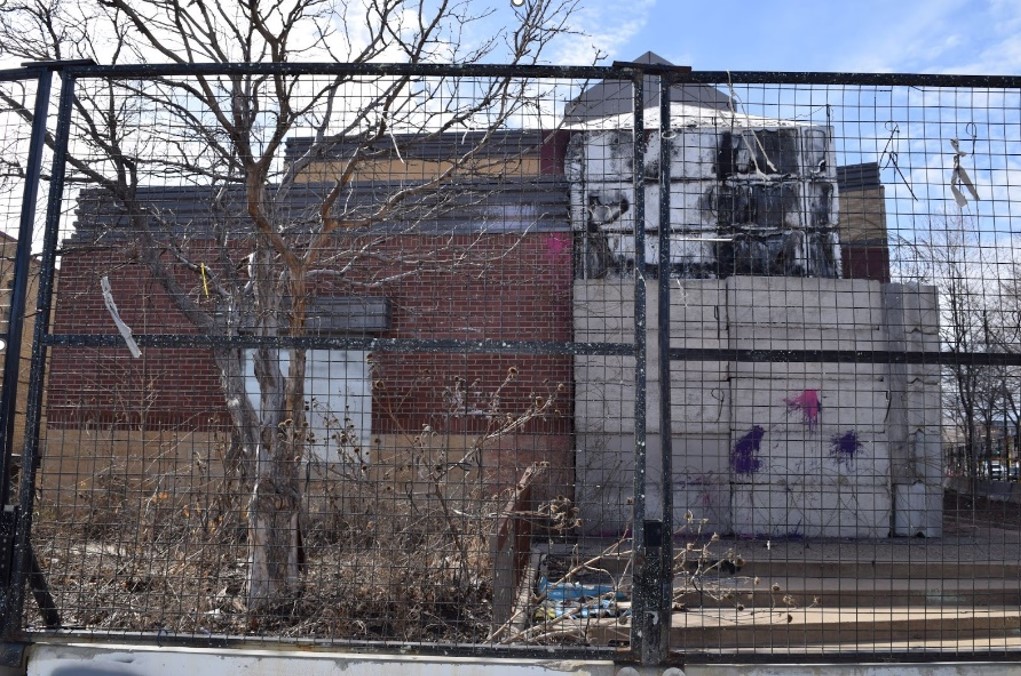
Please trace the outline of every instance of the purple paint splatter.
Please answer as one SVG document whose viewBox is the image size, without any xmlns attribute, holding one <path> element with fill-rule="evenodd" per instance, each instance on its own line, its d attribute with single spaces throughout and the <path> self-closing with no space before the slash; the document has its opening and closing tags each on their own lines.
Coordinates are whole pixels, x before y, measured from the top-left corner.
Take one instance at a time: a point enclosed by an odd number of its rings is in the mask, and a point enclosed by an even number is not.
<svg viewBox="0 0 1021 676">
<path fill-rule="evenodd" d="M 856 432 L 852 430 L 842 435 L 835 435 L 832 439 L 831 455 L 838 464 L 852 464 L 855 458 L 862 448 L 862 444 Z"/>
<path fill-rule="evenodd" d="M 737 474 L 753 474 L 760 469 L 761 463 L 758 457 L 761 442 L 765 431 L 761 426 L 755 425 L 742 437 L 738 440 L 731 454 L 731 470 Z"/>
<path fill-rule="evenodd" d="M 814 430 L 818 423 L 821 410 L 821 405 L 817 390 L 807 389 L 796 397 L 784 399 L 789 411 L 801 411 L 804 423 L 810 430 Z"/>
</svg>

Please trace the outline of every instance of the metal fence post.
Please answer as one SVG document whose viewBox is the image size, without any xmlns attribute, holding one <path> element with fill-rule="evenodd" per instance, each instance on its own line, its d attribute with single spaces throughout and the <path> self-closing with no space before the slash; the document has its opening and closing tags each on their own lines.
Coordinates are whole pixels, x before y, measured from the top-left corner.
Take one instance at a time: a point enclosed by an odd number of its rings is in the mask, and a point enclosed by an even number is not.
<svg viewBox="0 0 1021 676">
<path fill-rule="evenodd" d="M 44 339 L 48 332 L 64 182 L 75 82 L 74 74 L 65 69 L 61 73 L 61 87 L 56 128 L 53 144 L 53 156 L 44 232 L 44 241 L 32 349 L 31 372 L 26 410 L 25 437 L 20 480 L 18 513 L 14 541 L 12 574 L 4 608 L 4 633 L 8 636 L 19 630 L 23 611 L 25 582 L 29 581 L 47 626 L 59 626 L 59 617 L 31 549 L 30 539 L 35 480 L 38 458 L 46 353 Z M 53 68 L 69 64 L 51 64 Z M 45 134 L 45 117 L 41 123 Z"/>
<path fill-rule="evenodd" d="M 670 309 L 670 276 L 671 266 L 670 245 L 671 211 L 671 91 L 673 80 L 667 72 L 659 75 L 660 121 L 658 245 L 658 347 L 661 468 L 662 530 L 664 535 L 660 550 L 659 593 L 658 599 L 661 621 L 659 626 L 664 656 L 669 653 L 673 598 L 673 497 L 672 474 L 671 365 L 669 356 L 671 340 Z"/>
<path fill-rule="evenodd" d="M 647 476 L 647 319 L 646 312 L 647 294 L 645 274 L 645 232 L 644 157 L 647 144 L 644 123 L 644 71 L 638 70 L 633 79 L 633 150 L 632 181 L 634 197 L 634 223 L 635 259 L 634 263 L 635 361 L 635 453 L 633 521 L 634 543 L 633 621 L 631 632 L 631 644 L 634 655 L 642 664 L 649 665 L 661 663 L 663 655 L 657 599 L 659 552 L 663 534 L 660 521 L 648 521 L 646 484 Z"/>
<path fill-rule="evenodd" d="M 19 566 L 14 554 L 19 509 L 10 500 L 12 474 L 15 464 L 14 452 L 15 408 L 19 387 L 20 364 L 34 224 L 45 144 L 46 126 L 53 73 L 48 68 L 37 72 L 37 86 L 33 113 L 31 137 L 27 161 L 14 268 L 14 276 L 10 303 L 3 374 L 3 387 L 0 393 L 0 438 L 3 445 L 0 455 L 0 561 L 0 582 L 3 586 L 4 600 L 4 626 L 9 630 L 15 617 L 20 616 L 20 603 L 10 603 L 22 593 L 15 590 L 15 572 Z"/>
</svg>

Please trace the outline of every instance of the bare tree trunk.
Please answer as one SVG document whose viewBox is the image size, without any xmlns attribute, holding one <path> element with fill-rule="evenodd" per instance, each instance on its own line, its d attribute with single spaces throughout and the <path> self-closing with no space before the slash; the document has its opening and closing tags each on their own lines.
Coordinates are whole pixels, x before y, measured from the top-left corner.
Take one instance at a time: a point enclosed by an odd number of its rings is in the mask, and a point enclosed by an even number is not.
<svg viewBox="0 0 1021 676">
<path fill-rule="evenodd" d="M 292 602 L 300 591 L 300 575 L 303 556 L 300 529 L 300 511 L 301 503 L 299 469 L 303 460 L 306 433 L 304 404 L 305 349 L 289 350 L 286 374 L 281 366 L 279 349 L 263 345 L 255 350 L 254 370 L 261 394 L 258 415 L 258 439 L 255 451 L 255 479 L 249 504 L 249 554 L 248 607 L 250 612 L 260 612 L 282 603 Z M 256 335 L 267 338 L 276 338 L 284 334 L 299 336 L 303 334 L 306 300 L 304 296 L 303 271 L 297 266 L 281 267 L 272 246 L 263 241 L 254 255 L 252 270 L 255 299 Z"/>
<path fill-rule="evenodd" d="M 280 431 L 264 425 L 258 453 L 258 472 L 249 506 L 249 542 L 250 560 L 248 594 L 248 609 L 253 612 L 263 611 L 277 604 L 293 601 L 300 590 L 300 533 L 299 526 L 300 500 L 296 470 L 299 463 L 289 456 L 289 444 Z"/>
<path fill-rule="evenodd" d="M 233 435 L 231 446 L 226 458 L 226 468 L 228 472 L 236 472 L 241 486 L 248 487 L 255 474 L 255 461 L 258 442 L 258 418 L 247 392 L 244 367 L 244 351 L 236 348 L 214 349 L 214 359 L 219 371 L 221 384 L 225 396 L 226 408 L 231 420 Z"/>
</svg>

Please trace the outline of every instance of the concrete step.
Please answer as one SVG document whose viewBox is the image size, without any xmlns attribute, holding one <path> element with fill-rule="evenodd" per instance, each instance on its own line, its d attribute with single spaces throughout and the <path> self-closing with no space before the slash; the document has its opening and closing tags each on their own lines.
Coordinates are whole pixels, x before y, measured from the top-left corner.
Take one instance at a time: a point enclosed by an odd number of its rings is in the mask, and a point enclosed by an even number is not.
<svg viewBox="0 0 1021 676">
<path fill-rule="evenodd" d="M 773 607 L 876 608 L 907 606 L 924 608 L 1021 607 L 1021 578 L 935 579 L 919 579 L 784 577 L 756 578 L 741 575 L 732 577 L 705 577 L 700 579 L 683 576 L 675 578 L 675 593 L 687 608 L 708 607 L 728 607 L 769 608 Z"/>
<path fill-rule="evenodd" d="M 756 576 L 764 579 L 793 577 L 863 579 L 924 579 L 938 580 L 952 578 L 966 579 L 993 578 L 1021 580 L 1021 563 L 998 561 L 972 561 L 958 562 L 934 558 L 908 561 L 876 560 L 872 559 L 859 561 L 853 559 L 840 561 L 804 559 L 774 560 L 748 560 L 739 571 L 741 575 Z"/>
<path fill-rule="evenodd" d="M 673 613 L 671 642 L 674 649 L 720 653 L 780 652 L 809 653 L 984 650 L 1021 650 L 1021 532 L 986 528 L 980 537 L 969 533 L 930 540 L 912 538 L 877 541 L 788 541 L 728 540 L 711 543 L 707 549 L 714 556 L 740 556 L 744 565 L 733 575 L 706 574 L 692 578 L 691 567 L 701 550 L 696 548 L 673 582 L 683 610 Z M 586 619 L 578 624 L 593 644 L 622 645 L 630 640 L 629 616 Z M 605 556 L 590 567 L 594 583 L 601 575 L 630 589 L 630 556 Z"/>
<path fill-rule="evenodd" d="M 707 608 L 674 613 L 672 619 L 671 643 L 672 649 L 724 651 L 747 649 L 766 651 L 776 648 L 793 650 L 821 646 L 852 646 L 858 650 L 867 650 L 871 645 L 903 643 L 917 649 L 950 641 L 980 637 L 989 645 L 1018 645 L 1021 640 L 1021 609 L 959 609 L 954 612 L 899 607 L 884 609 L 768 608 L 735 609 Z M 622 644 L 628 642 L 630 630 L 626 618 L 601 619 L 589 627 L 591 639 L 598 644 Z"/>
<path fill-rule="evenodd" d="M 793 551 L 788 547 L 767 551 L 758 543 L 744 545 L 727 542 L 714 547 L 713 554 L 722 558 L 729 549 L 744 561 L 738 572 L 741 576 L 758 577 L 764 580 L 800 577 L 804 578 L 941 580 L 946 579 L 984 579 L 989 578 L 1021 580 L 1021 548 L 1015 557 L 1012 551 L 986 551 L 981 547 L 938 547 L 920 551 L 885 543 L 870 551 L 868 546 L 854 543 L 812 547 Z M 618 578 L 629 570 L 630 556 L 605 556 L 595 561 L 593 568 L 607 571 L 608 575 Z M 684 568 L 691 569 L 697 564 L 697 553 L 690 555 Z"/>
</svg>

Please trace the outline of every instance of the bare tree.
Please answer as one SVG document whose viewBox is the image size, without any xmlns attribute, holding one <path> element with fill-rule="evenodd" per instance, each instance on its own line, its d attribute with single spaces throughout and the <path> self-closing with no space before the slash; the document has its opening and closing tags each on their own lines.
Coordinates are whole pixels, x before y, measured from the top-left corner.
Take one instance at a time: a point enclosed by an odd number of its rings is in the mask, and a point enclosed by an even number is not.
<svg viewBox="0 0 1021 676">
<path fill-rule="evenodd" d="M 1006 366 L 980 363 L 972 355 L 1015 351 L 1017 342 L 1016 313 L 1017 300 L 1011 289 L 1017 284 L 1003 277 L 1002 271 L 1010 267 L 989 258 L 995 250 L 980 246 L 979 231 L 973 218 L 962 214 L 945 216 L 930 222 L 927 236 L 914 243 L 912 262 L 904 269 L 907 275 L 937 287 L 940 307 L 940 338 L 943 350 L 957 356 L 944 370 L 943 411 L 949 425 L 957 430 L 956 438 L 948 440 L 952 447 L 963 449 L 964 470 L 969 477 L 976 480 L 984 468 L 988 470 L 994 444 L 995 428 L 1006 423 L 1008 417 L 1016 418 L 1016 370 Z"/>
<path fill-rule="evenodd" d="M 999 301 L 996 305 L 996 310 L 988 320 L 994 348 L 999 352 L 1016 355 L 1021 349 L 1021 264 L 1012 261 L 1002 267 L 1003 272 L 996 286 Z M 998 366 L 995 384 L 999 397 L 998 405 L 1002 415 L 1004 453 L 1011 466 L 1021 460 L 1018 451 L 1018 444 L 1021 439 L 1021 368 L 1011 365 Z"/>
<path fill-rule="evenodd" d="M 469 87 L 451 78 L 362 73 L 314 77 L 233 68 L 222 75 L 209 70 L 186 75 L 79 82 L 74 102 L 74 133 L 67 179 L 99 188 L 122 222 L 141 234 L 138 256 L 181 312 L 202 334 L 234 337 L 244 328 L 258 338 L 305 335 L 310 288 L 321 274 L 333 274 L 373 250 L 372 226 L 400 219 L 410 223 L 444 207 L 442 186 L 481 169 L 480 149 L 535 99 L 528 83 L 510 76 L 475 79 Z M 196 0 L 85 0 L 76 4 L 52 0 L 10 0 L 0 10 L 0 50 L 21 59 L 89 59 L 106 64 L 165 62 L 177 64 L 318 61 L 364 64 L 380 61 L 531 64 L 540 62 L 552 41 L 568 32 L 568 20 L 577 0 L 530 0 L 518 9 L 504 3 L 496 10 L 471 0 L 239 0 L 236 4 Z M 277 349 L 266 340 L 254 352 L 258 404 L 246 389 L 245 352 L 237 347 L 215 347 L 214 356 L 236 439 L 238 466 L 250 483 L 248 609 L 263 610 L 292 597 L 300 585 L 299 466 L 306 442 L 305 348 L 289 348 L 284 369 Z M 472 142 L 422 178 L 367 201 L 352 198 L 355 180 L 382 154 L 400 152 L 397 137 L 422 139 L 450 132 L 473 132 Z M 169 175 L 182 184 L 209 187 L 211 209 L 222 216 L 213 233 L 216 264 L 207 264 L 170 232 L 179 223 L 145 198 L 143 187 Z M 297 213 L 286 206 L 312 166 L 326 159 L 332 162 L 331 184 L 319 193 L 314 208 Z M 28 120 L 32 111 L 23 93 L 7 88 L 0 95 L 7 109 Z M 507 14 L 510 24 L 478 40 L 471 28 L 497 11 Z M 287 140 L 299 132 L 313 137 L 300 155 L 282 162 Z M 198 299 L 191 291 L 199 279 L 206 294 Z"/>
</svg>

